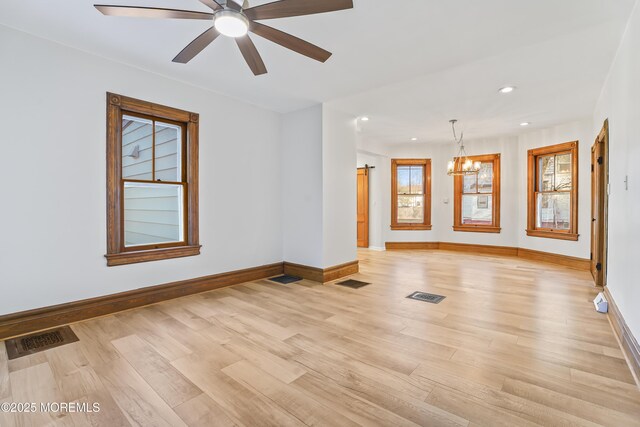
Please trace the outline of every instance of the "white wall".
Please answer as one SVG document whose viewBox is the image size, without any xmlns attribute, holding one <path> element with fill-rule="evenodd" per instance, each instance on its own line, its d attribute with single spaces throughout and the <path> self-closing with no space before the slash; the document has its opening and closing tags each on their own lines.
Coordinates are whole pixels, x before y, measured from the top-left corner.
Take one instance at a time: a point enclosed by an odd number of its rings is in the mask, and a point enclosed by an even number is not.
<svg viewBox="0 0 640 427">
<path fill-rule="evenodd" d="M 517 246 L 516 232 L 518 207 L 517 202 L 517 186 L 515 177 L 517 176 L 517 152 L 518 142 L 516 138 L 510 137 L 503 137 L 494 139 L 470 140 L 464 144 L 468 155 L 500 154 L 500 175 L 501 179 L 500 194 L 500 219 L 501 233 L 493 233 L 458 232 L 453 230 L 453 212 L 454 208 L 453 195 L 453 177 L 447 175 L 446 170 L 447 162 L 458 152 L 453 143 L 442 146 L 440 162 L 433 166 L 433 174 L 438 176 L 440 202 L 441 207 L 438 211 L 437 220 L 442 223 L 444 227 L 439 227 L 438 241 L 448 242 L 503 246 Z M 449 204 L 445 205 L 441 203 L 442 198 L 449 198 Z"/>
<path fill-rule="evenodd" d="M 0 164 L 0 179 L 4 184 L 0 214 L 2 229 L 0 248 L 0 314 L 55 304 L 169 282 L 282 261 L 280 115 L 223 96 L 53 43 L 0 26 L 0 55 L 3 59 L 0 83 L 0 113 L 2 132 Z M 106 96 L 109 91 L 200 113 L 200 239 L 203 247 L 201 256 L 106 268 L 106 173 L 105 148 Z"/>
<path fill-rule="evenodd" d="M 414 242 L 437 241 L 437 234 L 438 230 L 442 225 L 440 221 L 436 222 L 434 216 L 437 211 L 436 205 L 436 201 L 440 197 L 435 193 L 439 193 L 439 186 L 443 185 L 432 173 L 432 224 L 438 224 L 431 230 L 420 230 L 416 231 L 402 230 L 390 230 L 391 218 L 391 159 L 432 159 L 432 166 L 438 163 L 436 159 L 439 152 L 438 146 L 419 144 L 399 144 L 392 147 L 386 147 L 384 154 L 384 160 L 377 171 L 379 176 L 384 180 L 384 186 L 381 187 L 382 194 L 380 197 L 383 201 L 382 209 L 383 227 L 383 235 L 386 242 Z M 380 246 L 384 247 L 384 243 Z"/>
<path fill-rule="evenodd" d="M 368 145 L 366 141 L 358 143 L 358 166 L 368 162 L 374 157 L 377 162 L 373 174 L 377 176 L 379 184 L 370 188 L 370 217 L 380 217 L 381 221 L 370 221 L 370 235 L 382 236 L 382 242 L 377 241 L 375 246 L 384 246 L 384 242 L 431 242 L 436 241 L 487 245 L 520 247 L 578 257 L 588 258 L 590 250 L 590 147 L 593 141 L 590 120 L 582 120 L 551 128 L 516 136 L 466 141 L 465 145 L 468 155 L 494 154 L 499 153 L 501 157 L 501 233 L 453 232 L 453 178 L 446 174 L 446 164 L 457 152 L 457 147 L 452 144 L 435 144 L 405 143 L 384 145 L 376 144 Z M 579 172 L 579 242 L 574 242 L 530 237 L 526 236 L 527 194 L 527 149 L 556 144 L 580 139 L 579 150 L 580 155 Z M 392 158 L 430 158 L 432 162 L 432 231 L 390 231 L 390 187 L 391 183 L 390 162 Z M 374 228 L 381 227 L 381 231 Z"/>
<path fill-rule="evenodd" d="M 519 136 L 519 150 L 517 158 L 519 171 L 517 180 L 520 212 L 519 210 L 517 235 L 519 247 L 583 258 L 590 258 L 591 208 L 591 147 L 596 139 L 592 131 L 592 119 L 585 120 L 576 121 L 550 128 L 524 134 Z M 529 149 L 557 144 L 579 140 L 579 155 L 578 171 L 579 175 L 578 198 L 578 228 L 579 238 L 577 242 L 526 236 L 527 222 L 527 153 Z"/>
<path fill-rule="evenodd" d="M 609 118 L 610 132 L 610 153 L 609 166 L 610 172 L 608 262 L 608 288 L 636 339 L 640 339 L 640 283 L 638 277 L 638 262 L 640 255 L 638 243 L 640 239 L 640 65 L 640 7 L 637 3 L 595 111 L 592 135 L 597 135 L 605 119 Z M 628 190 L 624 185 L 628 176 Z"/>
<path fill-rule="evenodd" d="M 282 181 L 283 197 L 282 201 L 283 223 L 283 253 L 285 261 L 308 266 L 323 268 L 323 186 L 322 105 L 284 115 L 282 119 Z"/>
<path fill-rule="evenodd" d="M 322 135 L 323 199 L 323 267 L 325 268 L 351 262 L 357 259 L 357 229 L 356 222 L 357 218 L 356 159 L 356 121 L 354 117 L 336 110 L 324 103 L 323 108 Z"/>
</svg>

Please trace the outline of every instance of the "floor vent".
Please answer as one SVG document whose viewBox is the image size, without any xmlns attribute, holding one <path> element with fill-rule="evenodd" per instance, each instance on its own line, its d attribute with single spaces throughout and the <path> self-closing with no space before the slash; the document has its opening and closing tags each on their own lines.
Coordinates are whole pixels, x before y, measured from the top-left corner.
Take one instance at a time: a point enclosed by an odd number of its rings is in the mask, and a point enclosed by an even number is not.
<svg viewBox="0 0 640 427">
<path fill-rule="evenodd" d="M 288 284 L 296 282 L 302 280 L 302 279 L 303 278 L 289 275 L 283 275 L 281 276 L 275 277 L 268 279 L 270 280 L 279 283 L 284 284 Z"/>
<path fill-rule="evenodd" d="M 8 340 L 5 343 L 8 355 L 8 359 L 11 360 L 36 353 L 74 342 L 79 341 L 78 338 L 68 325 L 58 328 Z"/>
<path fill-rule="evenodd" d="M 437 304 L 447 297 L 444 296 L 417 291 L 405 297 L 407 298 Z"/>
<path fill-rule="evenodd" d="M 345 286 L 350 288 L 357 289 L 370 284 L 371 283 L 351 279 L 344 281 L 335 283 L 338 285 Z"/>
</svg>

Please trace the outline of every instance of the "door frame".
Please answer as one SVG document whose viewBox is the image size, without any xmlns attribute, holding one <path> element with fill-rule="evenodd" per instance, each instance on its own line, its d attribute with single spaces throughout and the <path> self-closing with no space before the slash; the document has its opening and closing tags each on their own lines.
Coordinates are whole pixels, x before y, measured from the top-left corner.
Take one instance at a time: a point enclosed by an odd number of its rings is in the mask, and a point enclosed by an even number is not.
<svg viewBox="0 0 640 427">
<path fill-rule="evenodd" d="M 607 270 L 608 228 L 608 199 L 609 177 L 609 127 L 607 118 L 591 149 L 591 219 L 591 272 L 596 286 L 601 287 L 606 286 Z"/>
<path fill-rule="evenodd" d="M 357 247 L 364 248 L 368 248 L 369 246 L 369 185 L 369 171 L 370 167 L 366 166 L 361 168 L 357 168 L 357 179 L 360 174 L 362 170 L 365 178 L 366 186 L 366 192 L 364 196 L 364 214 L 365 218 L 364 237 L 362 245 L 359 239 L 357 239 Z M 356 211 L 356 228 L 358 225 L 358 214 Z M 358 182 L 357 185 L 357 193 L 358 193 Z M 357 198 L 359 199 L 359 195 L 357 194 Z"/>
</svg>

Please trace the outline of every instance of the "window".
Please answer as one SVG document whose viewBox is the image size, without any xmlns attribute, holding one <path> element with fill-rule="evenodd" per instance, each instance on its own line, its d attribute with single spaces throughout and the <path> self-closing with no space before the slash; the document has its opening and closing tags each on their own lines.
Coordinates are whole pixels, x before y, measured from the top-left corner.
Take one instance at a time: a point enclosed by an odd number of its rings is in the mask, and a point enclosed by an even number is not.
<svg viewBox="0 0 640 427">
<path fill-rule="evenodd" d="M 481 163 L 481 168 L 478 174 L 459 176 L 454 176 L 454 231 L 462 231 L 496 233 L 500 233 L 500 154 L 469 156 L 470 161 Z"/>
<path fill-rule="evenodd" d="M 392 159 L 392 199 L 391 230 L 431 230 L 431 159 Z"/>
<path fill-rule="evenodd" d="M 558 145 L 528 150 L 528 212 L 527 235 L 537 237 L 544 237 L 568 240 L 578 240 L 577 228 L 578 208 L 578 167 L 577 163 L 578 155 L 578 140 Z"/>
<path fill-rule="evenodd" d="M 107 265 L 111 266 L 187 256 L 198 255 L 200 251 L 198 240 L 198 114 L 191 113 L 114 94 L 108 93 L 107 118 L 107 255 Z"/>
</svg>

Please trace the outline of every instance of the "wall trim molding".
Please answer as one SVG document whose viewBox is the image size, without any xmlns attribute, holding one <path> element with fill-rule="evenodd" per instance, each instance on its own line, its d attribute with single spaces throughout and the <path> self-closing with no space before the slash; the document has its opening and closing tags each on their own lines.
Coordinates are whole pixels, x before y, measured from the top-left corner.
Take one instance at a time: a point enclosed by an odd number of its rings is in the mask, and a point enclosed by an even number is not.
<svg viewBox="0 0 640 427">
<path fill-rule="evenodd" d="M 491 255 L 514 256 L 518 256 L 518 248 L 503 246 L 485 245 L 465 244 L 459 243 L 439 242 L 438 249 L 443 250 L 465 252 L 479 252 Z"/>
<path fill-rule="evenodd" d="M 284 270 L 283 262 L 223 273 L 153 286 L 87 299 L 24 311 L 0 316 L 0 340 L 79 321 L 85 320 L 151 304 L 255 280 L 262 279 L 282 274 Z"/>
<path fill-rule="evenodd" d="M 608 313 L 608 317 L 614 331 L 619 341 L 628 364 L 639 388 L 640 388 L 640 346 L 625 321 L 614 300 L 607 287 L 605 285 L 604 293 L 607 300 L 609 309 Z"/>
<path fill-rule="evenodd" d="M 518 248 L 518 257 L 531 260 L 553 263 L 571 268 L 588 271 L 590 271 L 591 265 L 591 261 L 588 259 L 552 253 L 539 251 L 523 248 Z"/>
<path fill-rule="evenodd" d="M 443 250 L 485 254 L 489 255 L 510 256 L 537 261 L 547 262 L 575 269 L 589 271 L 591 262 L 589 259 L 575 257 L 523 248 L 504 246 L 467 244 L 463 243 L 441 242 L 386 242 L 385 246 L 387 250 L 405 250 L 410 249 L 421 250 Z"/>
<path fill-rule="evenodd" d="M 411 249 L 420 250 L 435 249 L 439 249 L 439 242 L 385 242 L 385 249 L 388 250 L 413 250 Z"/>
<path fill-rule="evenodd" d="M 284 262 L 284 273 L 304 278 L 305 279 L 323 283 L 325 283 L 345 277 L 359 272 L 359 261 L 356 260 L 351 262 L 326 268 L 312 267 L 288 262 Z"/>
</svg>

